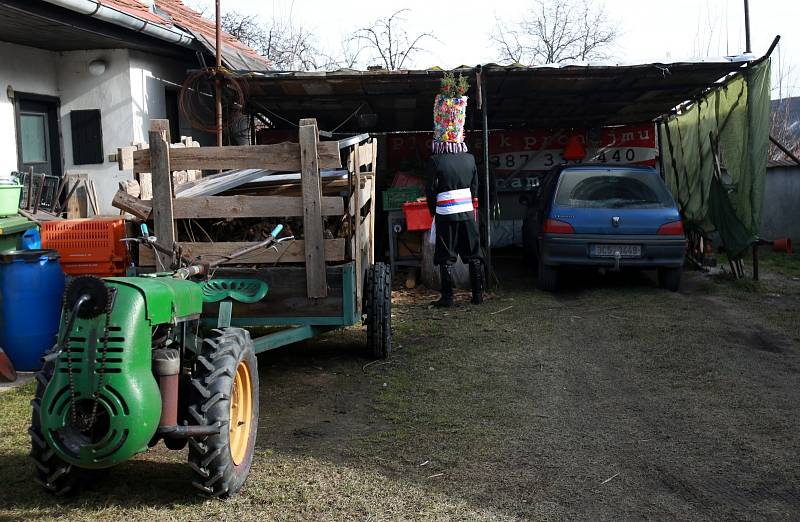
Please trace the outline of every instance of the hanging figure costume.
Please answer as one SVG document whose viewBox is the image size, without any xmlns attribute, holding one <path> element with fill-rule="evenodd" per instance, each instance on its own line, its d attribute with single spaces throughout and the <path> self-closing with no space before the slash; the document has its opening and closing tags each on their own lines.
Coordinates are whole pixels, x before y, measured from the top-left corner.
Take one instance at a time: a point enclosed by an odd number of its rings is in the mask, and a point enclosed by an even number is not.
<svg viewBox="0 0 800 522">
<path fill-rule="evenodd" d="M 464 125 L 467 97 L 449 98 L 437 94 L 434 110 L 434 139 L 432 147 L 433 154 L 426 164 L 426 197 L 429 211 L 435 219 L 436 239 L 435 243 L 434 264 L 439 266 L 442 286 L 440 299 L 433 304 L 439 306 L 450 306 L 453 302 L 453 285 L 451 267 L 459 258 L 469 265 L 473 304 L 480 304 L 483 299 L 483 272 L 480 248 L 479 235 L 473 201 L 478 195 L 478 175 L 474 156 L 468 152 L 464 139 Z"/>
</svg>

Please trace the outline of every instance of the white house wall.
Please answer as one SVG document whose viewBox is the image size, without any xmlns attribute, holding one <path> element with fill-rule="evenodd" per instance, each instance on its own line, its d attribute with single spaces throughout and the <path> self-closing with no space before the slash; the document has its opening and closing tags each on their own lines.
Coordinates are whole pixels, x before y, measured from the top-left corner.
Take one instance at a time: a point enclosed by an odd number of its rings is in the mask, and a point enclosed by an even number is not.
<svg viewBox="0 0 800 522">
<path fill-rule="evenodd" d="M 116 163 L 108 161 L 108 155 L 116 152 L 117 148 L 139 142 L 146 143 L 150 119 L 166 117 L 165 88 L 179 90 L 191 64 L 126 49 L 76 51 L 57 53 L 0 42 L 0 170 L 8 172 L 18 169 L 16 142 L 14 108 L 6 93 L 9 86 L 16 91 L 57 97 L 60 101 L 63 164 L 65 173 L 85 173 L 94 181 L 102 214 L 119 214 L 110 204 L 121 180 L 132 179 L 132 172 L 119 172 Z M 75 165 L 73 159 L 70 111 L 100 109 L 102 125 L 104 163 L 89 165 Z M 213 136 L 193 131 L 185 120 L 180 118 L 181 135 L 191 135 L 203 144 L 212 144 Z M 103 60 L 106 64 L 106 71 L 97 77 L 89 73 L 88 66 L 93 60 Z"/>
<path fill-rule="evenodd" d="M 59 96 L 55 63 L 58 58 L 58 53 L 2 42 L 0 42 L 0 100 L 0 171 L 7 173 L 18 169 L 18 162 L 16 140 L 16 125 L 13 101 L 8 98 L 9 86 L 14 91 L 25 93 L 52 96 Z"/>
<path fill-rule="evenodd" d="M 112 213 L 111 201 L 120 181 L 131 178 L 131 173 L 118 171 L 117 164 L 107 161 L 108 154 L 116 152 L 118 147 L 129 145 L 133 139 L 134 117 L 131 107 L 129 54 L 127 50 L 94 50 L 90 51 L 74 51 L 61 53 L 57 66 L 61 106 L 61 113 L 65 168 L 65 173 L 87 173 L 96 186 L 101 213 Z M 104 161 L 100 164 L 75 165 L 73 159 L 70 111 L 99 109 L 101 113 Z M 101 76 L 94 76 L 87 70 L 90 62 L 101 59 L 108 66 Z"/>
<path fill-rule="evenodd" d="M 149 119 L 162 119 L 167 117 L 165 98 L 166 89 L 179 91 L 186 76 L 187 64 L 165 58 L 158 58 L 136 51 L 130 51 L 131 90 L 134 119 L 134 141 L 144 143 L 148 142 Z M 180 121 L 180 135 L 192 136 L 205 145 L 208 138 L 192 128 L 181 114 Z"/>
</svg>

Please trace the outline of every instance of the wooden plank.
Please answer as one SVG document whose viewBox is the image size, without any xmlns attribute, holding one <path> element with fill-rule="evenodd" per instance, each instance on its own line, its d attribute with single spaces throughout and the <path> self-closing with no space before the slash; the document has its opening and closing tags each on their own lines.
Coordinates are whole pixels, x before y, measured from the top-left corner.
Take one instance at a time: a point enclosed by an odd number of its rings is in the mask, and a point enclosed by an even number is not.
<svg viewBox="0 0 800 522">
<path fill-rule="evenodd" d="M 176 198 L 173 203 L 174 219 L 201 218 L 209 218 L 292 217 L 304 215 L 304 200 L 300 197 L 274 196 L 250 196 L 239 195 L 235 196 L 206 196 L 187 198 Z M 321 216 L 340 216 L 344 214 L 344 202 L 342 197 L 322 197 L 321 202 Z"/>
<path fill-rule="evenodd" d="M 88 217 L 88 194 L 85 183 L 88 178 L 88 174 L 80 173 L 68 173 L 67 176 L 74 182 L 68 194 L 66 205 L 68 219 L 80 218 L 84 218 Z"/>
<path fill-rule="evenodd" d="M 143 200 L 152 200 L 153 194 L 152 176 L 150 172 L 146 173 L 141 173 L 138 175 L 139 179 L 140 189 L 140 198 Z"/>
<path fill-rule="evenodd" d="M 120 188 L 115 195 L 112 201 L 112 206 L 143 220 L 149 220 L 152 212 L 152 203 L 149 201 L 145 201 L 135 197 Z"/>
<path fill-rule="evenodd" d="M 303 230 L 305 242 L 305 253 L 307 288 L 307 297 L 312 298 L 323 298 L 327 296 L 324 245 L 324 227 L 321 208 L 322 190 L 319 170 L 318 141 L 318 132 L 316 120 L 310 119 L 300 120 L 299 137 L 299 142 L 301 161 L 301 177 L 302 195 L 304 210 L 304 221 Z"/>
<path fill-rule="evenodd" d="M 159 132 L 166 133 L 167 143 L 171 142 L 170 141 L 169 137 L 169 131 L 170 127 L 168 119 L 150 119 L 150 125 L 149 130 L 152 132 Z"/>
<path fill-rule="evenodd" d="M 303 202 L 302 197 L 280 196 L 205 196 L 190 198 L 177 198 L 173 200 L 173 219 L 236 218 L 297 217 L 304 215 Z M 115 196 L 111 205 L 144 220 L 150 219 L 152 210 L 152 202 L 139 199 L 120 189 Z M 322 197 L 322 215 L 327 216 L 340 216 L 344 214 L 344 202 L 341 196 Z"/>
<path fill-rule="evenodd" d="M 149 150 L 153 189 L 153 211 L 154 233 L 157 238 L 157 243 L 163 247 L 171 250 L 176 239 L 176 235 L 173 214 L 173 197 L 168 124 L 168 120 L 151 120 L 151 128 L 159 128 L 163 126 L 163 122 L 167 121 L 167 131 L 153 130 L 148 132 L 150 146 Z M 164 269 L 168 269 L 172 262 L 171 256 L 163 253 L 157 253 L 160 260 L 159 266 Z"/>
<path fill-rule="evenodd" d="M 302 263 L 305 259 L 305 245 L 303 239 L 279 244 L 275 249 L 263 249 L 229 261 L 224 265 L 291 263 Z M 256 242 L 239 242 L 201 243 L 182 242 L 178 244 L 182 248 L 184 256 L 192 258 L 200 257 L 207 261 L 212 261 L 256 244 Z M 340 238 L 324 240 L 324 248 L 325 258 L 331 262 L 342 262 L 345 258 L 345 238 Z M 139 266 L 155 266 L 155 261 L 152 249 L 142 246 L 139 253 Z"/>
<path fill-rule="evenodd" d="M 134 152 L 137 148 L 133 146 L 118 148 L 118 151 L 116 155 L 116 161 L 118 164 L 118 169 L 121 171 L 129 170 L 133 170 L 134 164 Z"/>
<path fill-rule="evenodd" d="M 295 142 L 268 145 L 176 148 L 171 151 L 170 159 L 173 170 L 212 170 L 259 169 L 281 171 L 301 171 L 300 145 Z M 321 142 L 318 148 L 320 168 L 341 168 L 339 149 L 337 142 Z M 135 173 L 150 171 L 150 159 L 146 151 L 133 151 L 133 169 Z"/>
<path fill-rule="evenodd" d="M 355 146 L 358 150 L 358 163 L 359 167 L 371 167 L 365 171 L 371 172 L 375 169 L 372 166 L 374 161 L 373 150 L 373 145 L 371 142 L 367 142 L 360 145 Z"/>
</svg>

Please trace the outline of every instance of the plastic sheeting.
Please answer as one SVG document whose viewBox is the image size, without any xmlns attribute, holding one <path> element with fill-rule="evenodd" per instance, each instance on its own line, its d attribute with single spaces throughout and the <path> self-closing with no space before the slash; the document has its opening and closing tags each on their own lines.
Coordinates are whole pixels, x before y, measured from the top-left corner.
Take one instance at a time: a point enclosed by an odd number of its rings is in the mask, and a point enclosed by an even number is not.
<svg viewBox="0 0 800 522">
<path fill-rule="evenodd" d="M 717 230 L 731 258 L 740 258 L 752 241 L 758 237 L 763 202 L 769 134 L 770 96 L 770 61 L 766 61 L 747 68 L 725 85 L 710 92 L 685 111 L 665 121 L 661 128 L 660 138 L 662 143 L 664 172 L 667 184 L 678 203 L 689 228 L 700 231 L 707 235 Z"/>
</svg>

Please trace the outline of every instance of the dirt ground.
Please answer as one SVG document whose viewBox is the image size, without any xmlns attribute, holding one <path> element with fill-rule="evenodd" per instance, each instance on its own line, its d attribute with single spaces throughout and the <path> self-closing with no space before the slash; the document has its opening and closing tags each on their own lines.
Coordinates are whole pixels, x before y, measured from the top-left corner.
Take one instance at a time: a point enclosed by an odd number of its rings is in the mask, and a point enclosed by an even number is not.
<svg viewBox="0 0 800 522">
<path fill-rule="evenodd" d="M 26 432 L 31 385 L 0 396 L 0 519 L 303 520 L 730 520 L 797 520 L 800 516 L 800 258 L 765 260 L 760 283 L 687 273 L 681 293 L 659 291 L 648 274 L 605 276 L 573 274 L 566 290 L 554 296 L 534 290 L 532 278 L 511 275 L 519 262 L 502 259 L 501 288 L 482 308 L 463 303 L 447 311 L 428 309 L 426 292 L 395 291 L 395 354 L 387 362 L 370 362 L 363 354 L 364 334 L 355 328 L 260 356 L 261 423 L 252 475 L 239 497 L 224 501 L 202 499 L 192 490 L 184 454 L 158 449 L 105 473 L 100 481 L 74 500 L 56 500 L 41 492 L 32 481 Z"/>
</svg>

